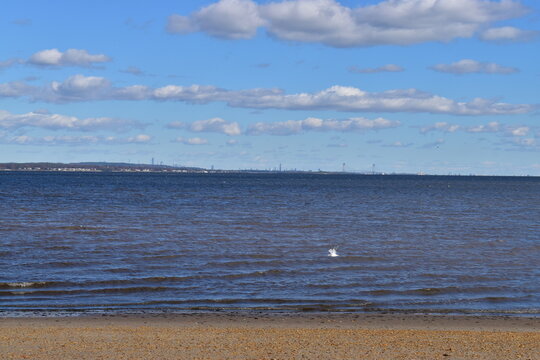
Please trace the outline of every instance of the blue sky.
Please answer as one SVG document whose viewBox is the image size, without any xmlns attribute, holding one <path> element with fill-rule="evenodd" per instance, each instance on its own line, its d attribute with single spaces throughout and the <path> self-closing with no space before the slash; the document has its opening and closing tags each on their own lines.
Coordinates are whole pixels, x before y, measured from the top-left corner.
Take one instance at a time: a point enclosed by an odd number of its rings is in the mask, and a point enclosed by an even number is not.
<svg viewBox="0 0 540 360">
<path fill-rule="evenodd" d="M 540 126 L 539 122 L 540 66 L 540 4 L 533 0 L 392 0 L 348 1 L 320 0 L 258 1 L 246 0 L 156 1 L 5 1 L 0 17 L 0 162 L 64 162 L 97 161 L 149 163 L 153 157 L 157 163 L 230 169 L 273 169 L 336 170 L 370 171 L 374 163 L 377 171 L 444 174 L 540 175 Z"/>
</svg>

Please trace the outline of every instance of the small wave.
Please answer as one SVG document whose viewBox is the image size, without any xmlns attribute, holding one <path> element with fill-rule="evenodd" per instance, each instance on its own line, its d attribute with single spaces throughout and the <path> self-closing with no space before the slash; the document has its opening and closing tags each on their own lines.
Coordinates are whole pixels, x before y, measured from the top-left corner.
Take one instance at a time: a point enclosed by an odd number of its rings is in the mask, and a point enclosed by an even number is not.
<svg viewBox="0 0 540 360">
<path fill-rule="evenodd" d="M 173 283 L 177 282 L 181 282 L 194 279 L 199 279 L 205 277 L 204 275 L 192 275 L 194 276 L 174 277 L 149 277 L 125 279 L 115 279 L 91 281 L 46 281 L 8 282 L 0 283 L 0 289 L 27 288 L 31 289 L 34 288 L 45 288 L 56 287 L 61 289 L 78 288 L 101 286 L 103 287 L 112 286 L 118 286 L 134 284 L 160 283 L 169 282 Z"/>
<path fill-rule="evenodd" d="M 280 260 L 256 260 L 252 261 L 246 260 L 234 260 L 232 261 L 209 262 L 205 265 L 208 267 L 213 267 L 217 266 L 226 267 L 232 267 L 253 266 L 276 266 L 287 265 L 288 263 L 284 261 Z"/>
<path fill-rule="evenodd" d="M 59 230 L 101 230 L 101 228 L 100 227 L 96 227 L 80 225 L 67 225 L 63 226 L 53 226 L 47 227 L 47 228 Z"/>
<path fill-rule="evenodd" d="M 111 269 L 106 269 L 102 270 L 104 271 L 112 273 L 128 273 L 133 271 L 133 269 L 129 268 L 113 268 Z"/>
<path fill-rule="evenodd" d="M 461 287 L 449 286 L 451 287 L 433 288 L 426 288 L 403 290 L 384 289 L 368 291 L 367 293 L 371 295 L 376 295 L 380 296 L 389 295 L 422 295 L 429 296 L 434 295 L 457 294 L 468 294 L 498 292 L 505 291 L 506 289 L 499 287 Z"/>
<path fill-rule="evenodd" d="M 258 271 L 246 273 L 229 274 L 225 275 L 217 276 L 217 278 L 230 279 L 243 278 L 247 277 L 251 277 L 268 276 L 277 275 L 285 273 L 285 271 L 277 269 L 272 269 L 270 270 Z"/>
<path fill-rule="evenodd" d="M 76 267 L 81 265 L 85 265 L 85 263 L 83 262 L 62 261 L 54 261 L 45 264 L 46 266 L 57 267 L 61 268 L 64 267 Z"/>
<path fill-rule="evenodd" d="M 168 259 L 175 259 L 185 257 L 185 255 L 181 254 L 169 254 L 167 255 L 148 255 L 143 257 L 143 260 L 147 261 L 150 260 L 159 259 L 157 260 Z"/>
<path fill-rule="evenodd" d="M 132 287 L 124 288 L 120 287 L 116 288 L 84 289 L 60 290 L 28 290 L 20 291 L 0 292 L 0 297 L 10 296 L 29 296 L 27 295 L 36 296 L 36 295 L 43 296 L 75 295 L 88 294 L 112 294 L 117 293 L 121 294 L 126 293 L 157 292 L 161 292 L 169 290 L 173 290 L 176 288 L 166 287 L 146 287 L 143 286 L 139 287 Z"/>
<path fill-rule="evenodd" d="M 12 282 L 0 283 L 0 289 L 19 288 L 29 288 L 44 287 L 53 284 L 52 282 L 43 282 L 39 281 L 41 282 Z"/>
<path fill-rule="evenodd" d="M 342 261 L 345 260 L 352 260 L 360 262 L 374 262 L 385 261 L 388 259 L 381 257 L 371 256 L 351 255 L 344 255 L 346 256 L 342 256 Z"/>
</svg>

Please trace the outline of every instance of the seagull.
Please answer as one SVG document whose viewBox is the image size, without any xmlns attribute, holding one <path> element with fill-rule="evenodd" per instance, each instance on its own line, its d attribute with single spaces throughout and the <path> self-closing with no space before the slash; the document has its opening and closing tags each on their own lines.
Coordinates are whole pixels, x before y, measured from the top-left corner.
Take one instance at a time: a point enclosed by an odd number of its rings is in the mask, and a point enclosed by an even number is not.
<svg viewBox="0 0 540 360">
<path fill-rule="evenodd" d="M 339 255 L 337 253 L 337 248 L 332 248 L 328 250 L 329 254 L 328 256 L 333 257 L 338 257 Z"/>
</svg>

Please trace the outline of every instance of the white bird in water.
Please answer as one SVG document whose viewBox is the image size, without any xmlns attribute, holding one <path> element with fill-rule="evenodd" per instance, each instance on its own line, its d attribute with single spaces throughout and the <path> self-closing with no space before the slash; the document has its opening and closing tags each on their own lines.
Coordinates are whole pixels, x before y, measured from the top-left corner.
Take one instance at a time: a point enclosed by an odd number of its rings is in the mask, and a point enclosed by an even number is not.
<svg viewBox="0 0 540 360">
<path fill-rule="evenodd" d="M 339 255 L 337 254 L 337 250 L 336 248 L 332 248 L 328 250 L 329 254 L 328 256 L 333 257 L 338 257 Z"/>
</svg>

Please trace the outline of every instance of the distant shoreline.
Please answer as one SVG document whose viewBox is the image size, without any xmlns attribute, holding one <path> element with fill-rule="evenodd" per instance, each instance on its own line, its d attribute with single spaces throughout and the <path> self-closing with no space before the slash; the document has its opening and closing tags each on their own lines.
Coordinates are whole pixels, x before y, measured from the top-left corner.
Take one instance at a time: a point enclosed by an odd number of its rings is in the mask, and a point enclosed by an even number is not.
<svg viewBox="0 0 540 360">
<path fill-rule="evenodd" d="M 48 172 L 71 173 L 81 172 L 82 173 L 164 173 L 187 174 L 310 174 L 333 175 L 383 176 L 422 176 L 445 177 L 504 177 L 535 178 L 540 177 L 535 175 L 501 175 L 493 174 L 489 175 L 477 174 L 438 174 L 416 173 L 401 173 L 367 172 L 333 171 L 315 170 L 271 170 L 249 169 L 210 169 L 195 167 L 143 164 L 117 163 L 50 163 L 40 162 L 38 163 L 0 163 L 0 172 Z"/>
</svg>

